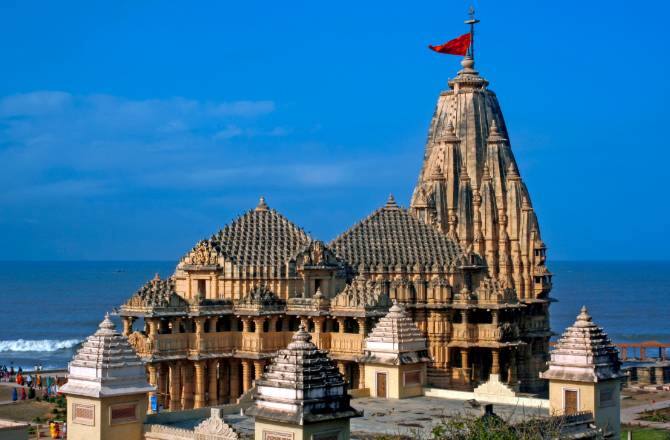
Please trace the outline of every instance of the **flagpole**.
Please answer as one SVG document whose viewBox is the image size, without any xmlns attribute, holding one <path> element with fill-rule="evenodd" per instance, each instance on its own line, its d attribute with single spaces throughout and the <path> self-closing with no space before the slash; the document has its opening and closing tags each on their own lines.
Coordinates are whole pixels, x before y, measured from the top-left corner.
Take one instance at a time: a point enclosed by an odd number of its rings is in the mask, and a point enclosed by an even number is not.
<svg viewBox="0 0 670 440">
<path fill-rule="evenodd" d="M 475 19 L 475 10 L 473 6 L 471 6 L 468 11 L 470 18 L 464 22 L 470 25 L 470 44 L 469 53 L 470 57 L 474 60 L 474 25 L 480 22 L 479 20 Z"/>
</svg>

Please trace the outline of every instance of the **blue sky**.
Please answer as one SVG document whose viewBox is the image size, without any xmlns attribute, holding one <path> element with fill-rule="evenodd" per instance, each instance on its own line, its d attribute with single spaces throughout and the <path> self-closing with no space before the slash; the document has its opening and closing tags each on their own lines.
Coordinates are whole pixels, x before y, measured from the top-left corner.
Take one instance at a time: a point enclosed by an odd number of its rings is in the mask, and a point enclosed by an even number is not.
<svg viewBox="0 0 670 440">
<path fill-rule="evenodd" d="M 428 124 L 438 94 L 458 69 L 459 58 L 432 53 L 425 46 L 446 41 L 467 31 L 462 23 L 470 1 L 409 2 L 175 2 L 153 1 L 79 2 L 0 2 L 0 259 L 73 260 L 124 259 L 176 259 L 196 241 L 207 236 L 256 203 L 259 196 L 320 239 L 329 240 L 385 202 L 390 191 L 406 206 L 421 163 Z M 474 2 L 481 20 L 477 37 L 477 66 L 500 98 L 522 176 L 528 185 L 552 259 L 670 259 L 667 182 L 670 142 L 666 132 L 669 91 L 666 22 L 669 6 L 664 2 L 503 2 L 490 0 Z"/>
</svg>

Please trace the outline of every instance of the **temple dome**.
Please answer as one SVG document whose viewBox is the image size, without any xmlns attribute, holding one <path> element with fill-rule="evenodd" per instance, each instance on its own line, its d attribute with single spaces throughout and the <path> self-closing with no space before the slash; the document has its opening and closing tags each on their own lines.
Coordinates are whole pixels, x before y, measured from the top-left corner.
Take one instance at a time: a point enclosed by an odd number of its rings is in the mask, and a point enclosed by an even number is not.
<svg viewBox="0 0 670 440">
<path fill-rule="evenodd" d="M 617 379 L 625 376 L 621 371 L 621 362 L 618 357 L 618 350 L 601 327 L 596 326 L 584 305 L 573 325 L 567 328 L 551 352 L 548 370 L 540 374 L 541 378 L 585 382 L 599 382 L 604 380 Z"/>
<path fill-rule="evenodd" d="M 311 336 L 302 324 L 286 348 L 279 351 L 260 379 L 256 381 L 256 392 L 253 405 L 246 413 L 262 419 L 279 422 L 303 425 L 303 424 L 354 417 L 363 414 L 351 407 L 345 381 L 334 362 L 325 351 L 319 350 L 311 340 Z"/>
<path fill-rule="evenodd" d="M 127 338 L 117 332 L 114 324 L 107 314 L 96 332 L 87 338 L 75 355 L 68 367 L 68 381 L 61 389 L 62 393 L 98 398 L 152 392 L 155 388 L 147 383 L 145 368 L 143 363 L 128 342 Z"/>
</svg>

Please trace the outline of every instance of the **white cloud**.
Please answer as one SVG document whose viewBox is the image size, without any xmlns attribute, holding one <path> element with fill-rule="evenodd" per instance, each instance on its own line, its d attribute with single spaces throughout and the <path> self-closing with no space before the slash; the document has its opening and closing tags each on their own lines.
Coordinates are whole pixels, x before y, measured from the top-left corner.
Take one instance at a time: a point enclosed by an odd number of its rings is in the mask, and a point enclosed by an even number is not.
<svg viewBox="0 0 670 440">
<path fill-rule="evenodd" d="M 58 91 L 40 91 L 0 98 L 0 183 L 5 191 L 0 199 L 6 203 L 19 201 L 94 197 L 148 190 L 174 190 L 205 189 L 221 191 L 234 187 L 243 189 L 248 185 L 307 187 L 337 185 L 352 179 L 349 169 L 361 166 L 338 159 L 323 163 L 323 148 L 291 139 L 293 130 L 280 122 L 280 115 L 266 117 L 276 109 L 274 101 L 202 101 L 177 97 L 173 98 L 137 100 L 103 94 L 75 95 Z"/>
<path fill-rule="evenodd" d="M 60 111 L 72 103 L 72 97 L 69 93 L 57 91 L 38 91 L 29 93 L 12 95 L 3 98 L 0 102 L 0 117 L 31 116 L 42 115 Z"/>
</svg>

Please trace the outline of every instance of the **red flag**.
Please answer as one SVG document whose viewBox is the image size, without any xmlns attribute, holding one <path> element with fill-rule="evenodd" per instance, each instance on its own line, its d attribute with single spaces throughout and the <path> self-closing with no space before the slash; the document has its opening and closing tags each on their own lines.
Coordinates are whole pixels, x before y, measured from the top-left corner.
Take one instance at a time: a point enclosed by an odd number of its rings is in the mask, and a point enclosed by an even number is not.
<svg viewBox="0 0 670 440">
<path fill-rule="evenodd" d="M 460 55 L 466 55 L 469 47 L 471 43 L 471 33 L 467 33 L 460 36 L 441 45 L 434 46 L 430 45 L 428 47 L 432 50 L 441 53 L 445 54 Z"/>
</svg>

